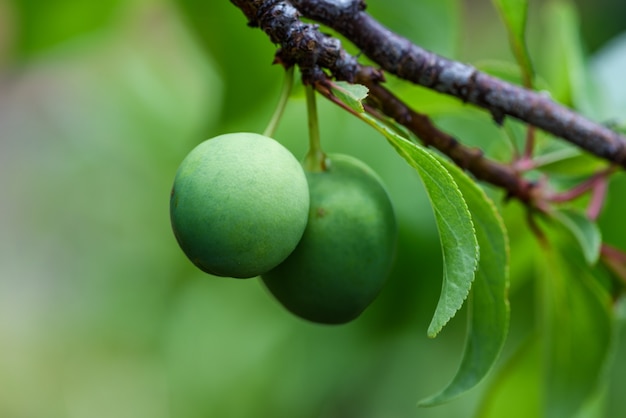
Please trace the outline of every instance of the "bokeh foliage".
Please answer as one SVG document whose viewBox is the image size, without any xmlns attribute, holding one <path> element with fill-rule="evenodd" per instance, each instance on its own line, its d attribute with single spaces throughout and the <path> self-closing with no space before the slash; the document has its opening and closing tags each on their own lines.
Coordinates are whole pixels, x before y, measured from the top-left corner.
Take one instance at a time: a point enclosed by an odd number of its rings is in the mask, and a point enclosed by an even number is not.
<svg viewBox="0 0 626 418">
<path fill-rule="evenodd" d="M 433 341 L 425 335 L 441 289 L 442 265 L 435 221 L 419 178 L 378 133 L 320 99 L 321 137 L 326 151 L 352 154 L 368 163 L 384 178 L 395 204 L 401 230 L 395 266 L 385 291 L 358 321 L 342 327 L 321 327 L 293 318 L 276 303 L 257 280 L 239 281 L 210 277 L 193 268 L 178 248 L 169 227 L 168 198 L 176 167 L 191 147 L 208 137 L 231 131 L 262 131 L 277 100 L 283 70 L 271 64 L 275 48 L 260 31 L 249 29 L 241 12 L 225 0 L 129 1 L 105 0 L 100 2 L 3 0 L 0 6 L 0 238 L 0 417 L 157 417 L 398 417 L 503 416 L 504 412 L 537 412 L 541 370 L 536 332 L 539 314 L 535 296 L 546 277 L 543 251 L 529 232 L 519 203 L 502 205 L 511 245 L 511 328 L 498 371 L 482 386 L 449 404 L 429 409 L 417 408 L 416 401 L 444 387 L 458 367 L 465 331 L 465 310 Z M 536 65 L 538 86 L 545 86 L 556 98 L 600 120 L 626 121 L 626 84 L 613 74 L 624 74 L 625 36 L 608 43 L 607 24 L 594 31 L 578 16 L 576 5 L 565 1 L 530 2 L 529 52 Z M 393 0 L 369 0 L 370 12 L 412 41 L 449 57 L 485 63 L 517 79 L 504 31 L 489 1 Z M 448 98 L 391 80 L 402 96 L 468 144 L 479 146 L 494 157 L 506 158 L 521 128 L 515 124 L 499 130 L 487 115 Z M 587 416 L 626 416 L 622 392 L 626 382 L 624 333 L 615 344 L 608 386 L 586 410 Z M 626 208 L 626 180 L 620 173 L 610 184 L 610 199 L 600 221 L 606 242 L 626 249 L 623 215 Z M 305 103 L 297 90 L 275 137 L 301 158 L 307 147 Z M 493 382 L 502 383 L 486 402 L 479 405 L 483 392 Z M 580 33 L 581 24 L 595 46 L 606 48 L 589 52 Z M 501 204 L 499 191 L 487 190 Z"/>
</svg>

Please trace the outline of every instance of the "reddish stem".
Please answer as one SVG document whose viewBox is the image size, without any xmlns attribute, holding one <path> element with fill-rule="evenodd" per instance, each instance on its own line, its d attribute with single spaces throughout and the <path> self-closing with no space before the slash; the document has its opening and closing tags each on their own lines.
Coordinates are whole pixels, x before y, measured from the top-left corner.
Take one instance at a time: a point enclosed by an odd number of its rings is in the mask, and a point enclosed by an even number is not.
<svg viewBox="0 0 626 418">
<path fill-rule="evenodd" d="M 626 284 L 626 254 L 621 250 L 604 243 L 603 243 L 601 247 L 600 255 L 602 260 L 613 273 Z"/>
<path fill-rule="evenodd" d="M 608 189 L 608 181 L 605 175 L 597 180 L 592 190 L 591 200 L 587 209 L 587 215 L 589 219 L 593 221 L 597 220 L 599 216 L 605 201 Z"/>
<path fill-rule="evenodd" d="M 534 126 L 528 126 L 526 137 L 526 143 L 524 153 L 522 158 L 523 160 L 532 161 L 533 154 L 535 145 L 536 134 L 536 130 Z"/>
<path fill-rule="evenodd" d="M 615 167 L 612 166 L 596 173 L 584 181 L 570 189 L 563 192 L 553 194 L 547 197 L 547 200 L 554 203 L 561 203 L 573 200 L 583 195 L 598 186 L 600 183 L 605 182 L 607 177 L 615 171 Z"/>
</svg>

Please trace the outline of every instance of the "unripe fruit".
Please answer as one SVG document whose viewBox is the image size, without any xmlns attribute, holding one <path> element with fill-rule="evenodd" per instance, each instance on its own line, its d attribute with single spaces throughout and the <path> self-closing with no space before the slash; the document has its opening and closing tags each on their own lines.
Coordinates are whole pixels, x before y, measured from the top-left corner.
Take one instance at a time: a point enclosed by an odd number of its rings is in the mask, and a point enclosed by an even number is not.
<svg viewBox="0 0 626 418">
<path fill-rule="evenodd" d="M 397 229 L 394 212 L 387 193 L 378 177 L 368 166 L 352 157 L 341 155 L 330 155 L 327 171 L 307 172 L 311 201 L 308 224 L 301 241 L 291 255 L 277 267 L 262 276 L 262 280 L 273 295 L 291 312 L 310 321 L 331 324 L 345 323 L 357 318 L 376 297 L 384 284 L 392 263 L 397 233 Z"/>
<path fill-rule="evenodd" d="M 305 174 L 299 162 L 286 148 L 271 138 L 253 133 L 232 133 L 209 139 L 193 149 L 181 164 L 177 172 L 170 200 L 170 215 L 173 230 L 180 246 L 191 261 L 202 270 L 213 275 L 246 278 L 257 276 L 275 267 L 293 251 L 300 239 L 306 226 L 309 206 L 309 193 Z"/>
</svg>

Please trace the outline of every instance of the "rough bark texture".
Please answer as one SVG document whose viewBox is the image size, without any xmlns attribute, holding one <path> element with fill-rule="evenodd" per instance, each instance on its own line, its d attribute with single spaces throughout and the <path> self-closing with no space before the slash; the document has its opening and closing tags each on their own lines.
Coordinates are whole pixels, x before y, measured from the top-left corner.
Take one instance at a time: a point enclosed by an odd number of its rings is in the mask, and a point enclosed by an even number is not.
<svg viewBox="0 0 626 418">
<path fill-rule="evenodd" d="M 501 122 L 505 116 L 511 116 L 565 139 L 588 151 L 613 162 L 626 167 L 626 138 L 600 124 L 594 123 L 565 107 L 557 104 L 544 95 L 516 86 L 480 72 L 471 66 L 446 59 L 413 44 L 408 40 L 393 33 L 364 12 L 365 6 L 363 1 L 321 0 L 292 0 L 293 5 L 305 16 L 331 27 L 348 38 L 383 69 L 409 81 L 458 98 L 464 101 L 484 108 L 492 113 L 497 122 Z"/>
<path fill-rule="evenodd" d="M 591 121 L 539 93 L 514 85 L 480 72 L 469 65 L 444 58 L 423 49 L 387 29 L 365 12 L 365 2 L 361 0 L 231 0 L 248 18 L 250 26 L 259 27 L 280 47 L 276 58 L 286 66 L 299 65 L 306 83 L 321 85 L 331 76 L 337 79 L 366 85 L 379 110 L 407 127 L 427 145 L 437 148 L 477 178 L 506 189 L 508 193 L 533 206 L 541 199 L 535 185 L 527 181 L 509 164 L 503 164 L 485 158 L 480 150 L 468 148 L 452 137 L 436 128 L 427 116 L 417 113 L 381 85 L 384 80 L 383 71 L 359 64 L 357 58 L 347 53 L 342 47 L 340 41 L 321 32 L 318 25 L 301 22 L 303 16 L 332 28 L 346 37 L 383 70 L 414 83 L 460 99 L 489 111 L 498 123 L 510 116 L 564 139 L 595 155 L 626 168 L 626 138 L 602 125 Z"/>
</svg>

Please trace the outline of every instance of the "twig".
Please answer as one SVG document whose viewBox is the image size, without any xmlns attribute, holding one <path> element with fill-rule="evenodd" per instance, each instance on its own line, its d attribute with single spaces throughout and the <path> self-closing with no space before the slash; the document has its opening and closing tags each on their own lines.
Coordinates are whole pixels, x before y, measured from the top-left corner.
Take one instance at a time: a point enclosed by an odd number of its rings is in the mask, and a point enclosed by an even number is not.
<svg viewBox="0 0 626 418">
<path fill-rule="evenodd" d="M 506 82 L 478 71 L 472 66 L 444 58 L 415 45 L 408 40 L 390 31 L 365 12 L 364 0 L 291 0 L 294 6 L 305 16 L 333 28 L 354 43 L 361 51 L 385 70 L 409 81 L 455 97 L 488 110 L 500 124 L 506 116 L 511 116 L 564 139 L 596 155 L 620 165 L 626 168 L 626 137 L 600 124 L 594 123 L 581 115 L 553 101 L 547 96 Z"/>
<path fill-rule="evenodd" d="M 485 157 L 480 149 L 466 147 L 452 136 L 438 129 L 427 116 L 414 111 L 384 87 L 377 83 L 358 78 L 358 81 L 366 85 L 370 90 L 370 95 L 373 99 L 374 105 L 380 108 L 382 112 L 392 118 L 415 134 L 425 145 L 434 147 L 449 157 L 460 167 L 469 171 L 478 179 L 505 189 L 511 197 L 515 197 L 527 204 L 534 206 L 538 204 L 534 195 L 535 185 L 524 179 L 510 166 L 496 162 Z"/>
<path fill-rule="evenodd" d="M 551 202 L 558 203 L 570 201 L 579 197 L 591 190 L 600 182 L 606 179 L 607 177 L 615 172 L 615 167 L 612 166 L 605 169 L 603 169 L 594 174 L 590 177 L 572 188 L 563 192 L 557 193 L 547 196 L 547 200 Z"/>
<path fill-rule="evenodd" d="M 347 53 L 336 38 L 323 34 L 317 25 L 301 22 L 301 14 L 332 27 L 346 36 L 386 70 L 425 86 L 486 108 L 500 121 L 506 115 L 511 115 L 579 145 L 596 155 L 626 167 L 626 138 L 601 125 L 594 123 L 541 95 L 481 73 L 470 66 L 440 57 L 416 46 L 385 28 L 364 12 L 364 1 L 358 0 L 231 0 L 248 18 L 250 26 L 259 26 L 280 48 L 276 55 L 278 61 L 288 68 L 297 64 L 302 72 L 304 83 L 315 85 L 318 90 L 328 79 L 325 69 L 336 79 L 365 84 L 370 90 L 370 97 L 377 108 L 409 129 L 427 145 L 438 149 L 477 178 L 507 190 L 509 196 L 516 197 L 530 207 L 545 210 L 548 203 L 542 187 L 522 178 L 517 167 L 497 162 L 484 157 L 481 150 L 463 146 L 458 140 L 437 128 L 427 116 L 416 112 L 380 84 L 385 80 L 381 71 L 358 63 L 357 58 Z"/>
<path fill-rule="evenodd" d="M 482 180 L 507 190 L 509 197 L 514 197 L 522 201 L 528 206 L 537 209 L 546 210 L 535 197 L 535 185 L 524 179 L 511 167 L 486 158 L 481 150 L 467 147 L 450 135 L 436 128 L 428 116 L 416 112 L 410 108 L 388 90 L 379 84 L 369 82 L 367 76 L 363 76 L 363 81 L 359 76 L 356 82 L 362 82 L 370 89 L 369 93 L 368 102 L 365 106 L 366 111 L 376 118 L 380 118 L 381 114 L 391 118 L 409 130 L 427 146 L 432 146 L 451 158 L 458 166 L 472 173 L 477 179 Z M 330 81 L 320 81 L 314 86 L 322 95 L 345 110 L 358 116 L 355 111 L 331 94 Z"/>
</svg>

